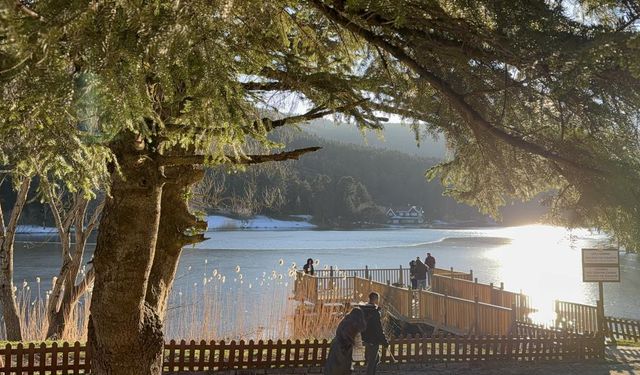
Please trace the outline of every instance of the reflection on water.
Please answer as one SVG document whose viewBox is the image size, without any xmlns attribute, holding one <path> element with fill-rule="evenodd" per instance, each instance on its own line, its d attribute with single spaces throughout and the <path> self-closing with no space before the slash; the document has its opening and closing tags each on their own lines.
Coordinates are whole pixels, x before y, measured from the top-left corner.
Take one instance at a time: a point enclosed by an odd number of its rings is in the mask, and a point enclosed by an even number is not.
<svg viewBox="0 0 640 375">
<path fill-rule="evenodd" d="M 328 265 L 335 265 L 341 268 L 385 268 L 407 266 L 409 261 L 417 256 L 424 257 L 428 250 L 437 258 L 437 266 L 445 268 L 452 267 L 465 271 L 472 270 L 480 282 L 504 283 L 506 289 L 523 292 L 531 296 L 534 306 L 542 308 L 538 317 L 543 320 L 552 318 L 552 306 L 555 299 L 594 304 L 597 297 L 597 284 L 583 283 L 581 279 L 580 249 L 604 243 L 607 237 L 584 230 L 568 231 L 562 228 L 537 225 L 519 227 L 446 230 L 438 229 L 406 229 L 358 231 L 244 231 L 212 232 L 208 234 L 211 239 L 194 247 L 185 249 L 180 263 L 172 301 L 184 301 L 188 293 L 194 289 L 194 284 L 203 284 L 205 278 L 210 278 L 214 269 L 228 278 L 221 290 L 227 303 L 235 303 L 234 296 L 242 289 L 242 311 L 251 312 L 261 308 L 257 304 L 265 294 L 271 292 L 259 287 L 261 281 L 266 288 L 268 276 L 274 273 L 286 275 L 291 263 L 303 264 L 307 258 L 319 259 L 318 269 Z M 605 284 L 605 310 L 610 315 L 640 319 L 640 303 L 636 295 L 640 289 L 640 260 L 636 254 L 621 254 L 621 283 Z M 43 281 L 43 291 L 50 286 L 50 280 L 57 272 L 60 263 L 58 246 L 37 241 L 21 242 L 17 247 L 15 263 L 17 284 L 23 281 L 34 282 L 39 275 Z M 244 281 L 234 276 L 237 265 L 241 267 Z"/>
</svg>

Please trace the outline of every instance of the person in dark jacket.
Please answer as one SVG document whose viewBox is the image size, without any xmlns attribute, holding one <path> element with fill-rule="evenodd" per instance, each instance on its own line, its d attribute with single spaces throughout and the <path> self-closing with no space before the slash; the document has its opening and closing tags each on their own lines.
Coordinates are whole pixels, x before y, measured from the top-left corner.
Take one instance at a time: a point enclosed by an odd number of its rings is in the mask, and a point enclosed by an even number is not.
<svg viewBox="0 0 640 375">
<path fill-rule="evenodd" d="M 379 294 L 375 292 L 369 293 L 369 304 L 362 306 L 366 323 L 366 328 L 362 333 L 362 338 L 365 348 L 365 360 L 367 368 L 366 373 L 368 375 L 374 375 L 376 371 L 376 367 L 379 361 L 380 355 L 379 353 L 381 345 L 387 346 L 389 343 L 382 329 L 380 309 L 378 305 L 379 301 Z"/>
<path fill-rule="evenodd" d="M 414 260 L 412 260 L 409 265 L 410 265 L 409 270 L 410 279 L 411 283 L 411 289 L 415 290 L 416 288 L 417 290 L 416 268 L 416 264 Z"/>
<path fill-rule="evenodd" d="M 427 276 L 428 268 L 420 259 L 420 257 L 417 257 L 415 263 L 416 261 L 416 273 L 417 285 L 418 289 L 426 289 Z"/>
<path fill-rule="evenodd" d="M 427 265 L 428 269 L 428 274 L 427 272 L 428 278 L 428 282 L 430 286 L 431 284 L 432 277 L 436 266 L 436 261 L 435 257 L 432 256 L 431 253 L 427 253 L 427 256 L 425 260 L 425 264 Z"/>
<path fill-rule="evenodd" d="M 364 312 L 359 308 L 353 308 L 349 314 L 345 316 L 336 329 L 336 335 L 331 344 L 328 357 L 323 370 L 323 374 L 328 375 L 349 375 L 352 371 L 352 360 L 353 348 L 357 334 L 363 332 L 366 326 Z"/>
<path fill-rule="evenodd" d="M 314 275 L 314 260 L 311 258 L 309 258 L 306 263 L 303 267 L 303 270 L 305 274 L 308 274 L 312 276 Z"/>
</svg>

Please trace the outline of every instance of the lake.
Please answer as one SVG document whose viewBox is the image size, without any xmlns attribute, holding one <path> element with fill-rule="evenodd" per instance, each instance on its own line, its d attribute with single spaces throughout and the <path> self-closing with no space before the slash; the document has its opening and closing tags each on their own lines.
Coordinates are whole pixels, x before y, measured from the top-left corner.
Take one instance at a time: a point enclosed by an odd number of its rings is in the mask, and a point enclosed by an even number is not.
<svg viewBox="0 0 640 375">
<path fill-rule="evenodd" d="M 481 283 L 504 283 L 505 289 L 528 294 L 534 306 L 541 309 L 538 317 L 542 322 L 552 319 L 553 301 L 557 299 L 594 305 L 597 298 L 597 283 L 582 283 L 580 248 L 603 245 L 608 237 L 585 230 L 569 231 L 563 228 L 539 225 L 518 227 L 465 229 L 393 229 L 338 231 L 304 230 L 256 231 L 221 231 L 208 233 L 209 240 L 184 250 L 180 263 L 169 314 L 173 319 L 202 319 L 202 312 L 190 311 L 188 306 L 214 309 L 206 319 L 214 320 L 227 316 L 216 328 L 217 332 L 231 332 L 241 318 L 245 327 L 251 326 L 248 322 L 269 314 L 276 317 L 261 323 L 261 330 L 276 325 L 277 315 L 285 311 L 291 284 L 288 275 L 292 265 L 301 266 L 307 258 L 317 259 L 319 269 L 332 265 L 339 268 L 387 268 L 408 267 L 408 262 L 419 255 L 423 260 L 427 251 L 436 257 L 438 267 L 467 271 L 472 270 Z M 18 286 L 23 280 L 33 287 L 36 277 L 41 277 L 41 294 L 48 288 L 60 262 L 56 245 L 41 236 L 22 236 L 16 250 L 15 265 L 15 279 Z M 621 283 L 605 283 L 605 310 L 608 315 L 640 319 L 640 257 L 636 254 L 621 253 Z M 265 304 L 278 306 L 278 312 L 264 313 Z M 202 327 L 190 327 L 197 333 Z M 185 327 L 174 329 L 184 333 Z"/>
</svg>

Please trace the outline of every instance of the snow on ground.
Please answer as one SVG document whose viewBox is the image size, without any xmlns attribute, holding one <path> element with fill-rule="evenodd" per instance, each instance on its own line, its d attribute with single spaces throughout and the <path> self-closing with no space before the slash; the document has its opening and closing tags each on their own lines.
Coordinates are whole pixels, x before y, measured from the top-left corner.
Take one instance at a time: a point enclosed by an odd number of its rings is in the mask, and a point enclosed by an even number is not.
<svg viewBox="0 0 640 375">
<path fill-rule="evenodd" d="M 57 229 L 53 227 L 46 227 L 34 225 L 18 225 L 16 229 L 16 233 L 21 234 L 30 234 L 53 233 L 57 233 Z"/>
<path fill-rule="evenodd" d="M 260 215 L 245 220 L 235 219 L 223 216 L 214 215 L 207 217 L 208 226 L 208 230 L 222 230 L 245 229 L 312 229 L 317 227 L 307 221 L 293 221 L 279 220 Z"/>
</svg>

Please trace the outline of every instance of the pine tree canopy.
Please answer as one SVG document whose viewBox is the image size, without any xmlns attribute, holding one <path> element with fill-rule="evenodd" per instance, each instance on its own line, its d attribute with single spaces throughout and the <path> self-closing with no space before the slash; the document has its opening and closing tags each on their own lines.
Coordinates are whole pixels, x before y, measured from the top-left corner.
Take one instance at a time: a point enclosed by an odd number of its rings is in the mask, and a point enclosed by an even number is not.
<svg viewBox="0 0 640 375">
<path fill-rule="evenodd" d="M 310 0 L 326 17 L 380 50 L 380 63 L 389 68 L 392 99 L 405 106 L 407 116 L 424 121 L 429 129 L 444 134 L 453 153 L 451 159 L 430 170 L 429 177 L 440 177 L 451 195 L 491 213 L 514 198 L 527 200 L 544 191 L 556 192 L 550 202 L 554 216 L 569 224 L 603 228 L 616 234 L 621 243 L 636 249 L 640 239 L 640 121 L 640 41 L 639 26 L 640 8 L 635 1 L 468 1 L 464 0 L 418 1 L 334 1 Z"/>
<path fill-rule="evenodd" d="M 380 128 L 384 114 L 395 113 L 414 121 L 417 130 L 445 135 L 452 157 L 428 172 L 429 177 L 440 177 L 452 196 L 491 213 L 512 199 L 529 199 L 544 191 L 556 192 L 550 203 L 556 216 L 571 224 L 602 228 L 615 233 L 622 243 L 633 247 L 640 242 L 640 143 L 638 132 L 640 97 L 640 39 L 637 28 L 640 11 L 634 1 L 353 0 L 263 1 L 246 0 L 182 1 L 3 1 L 0 10 L 0 129 L 2 162 L 25 174 L 53 174 L 81 189 L 89 189 L 106 176 L 113 157 L 108 145 L 130 130 L 159 155 L 176 145 L 204 156 L 210 164 L 243 161 L 247 139 L 257 140 L 267 147 L 277 147 L 265 137 L 272 128 L 337 113 L 362 126 Z M 303 98 L 302 115 L 285 118 L 279 113 L 293 98 Z"/>
</svg>

